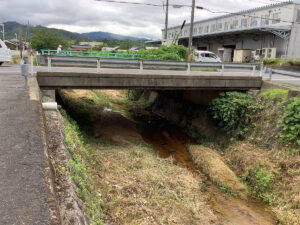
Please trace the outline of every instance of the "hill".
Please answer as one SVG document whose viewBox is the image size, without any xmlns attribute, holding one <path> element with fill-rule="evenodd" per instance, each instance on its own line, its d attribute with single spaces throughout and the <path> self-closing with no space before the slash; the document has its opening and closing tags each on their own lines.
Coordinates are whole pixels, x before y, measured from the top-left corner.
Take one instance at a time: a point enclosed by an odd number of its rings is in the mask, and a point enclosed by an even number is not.
<svg viewBox="0 0 300 225">
<path fill-rule="evenodd" d="M 30 26 L 25 25 L 15 22 L 9 21 L 11 22 L 6 22 L 4 23 L 5 27 L 5 37 L 6 39 L 10 39 L 15 38 L 15 34 L 19 34 L 19 29 L 21 29 L 22 33 L 23 39 L 29 41 L 32 34 L 33 30 L 34 27 L 29 25 Z M 90 39 L 78 33 L 70 32 L 62 29 L 50 28 L 45 27 L 41 26 L 35 26 L 37 27 L 41 27 L 55 31 L 61 39 L 68 40 L 68 41 L 72 40 L 76 40 L 81 41 L 89 40 Z"/>
<path fill-rule="evenodd" d="M 122 40 L 139 41 L 143 41 L 147 40 L 147 39 L 121 35 L 116 34 L 107 32 L 99 32 L 81 33 L 83 34 L 67 31 L 62 29 L 50 28 L 45 27 L 41 26 L 41 27 L 55 31 L 61 39 L 64 39 L 69 41 L 72 40 L 80 41 L 97 40 Z M 15 38 L 15 34 L 18 34 L 20 28 L 22 31 L 23 39 L 29 41 L 34 27 L 21 24 L 13 21 L 9 21 L 4 23 L 5 27 L 5 37 L 6 39 L 10 39 Z M 37 26 L 38 27 L 41 25 Z"/>
<path fill-rule="evenodd" d="M 130 36 L 120 35 L 112 33 L 106 32 L 91 32 L 89 33 L 82 33 L 82 35 L 90 39 L 95 40 L 105 40 L 103 39 L 110 40 L 123 40 L 140 41 L 144 41 L 148 39 L 143 38 L 139 38 Z"/>
</svg>

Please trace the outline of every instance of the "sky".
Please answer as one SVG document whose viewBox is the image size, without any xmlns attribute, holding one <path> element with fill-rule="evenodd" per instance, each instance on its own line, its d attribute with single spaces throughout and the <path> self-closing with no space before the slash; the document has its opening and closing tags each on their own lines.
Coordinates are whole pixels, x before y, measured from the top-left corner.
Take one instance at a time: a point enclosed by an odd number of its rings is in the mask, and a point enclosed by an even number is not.
<svg viewBox="0 0 300 225">
<path fill-rule="evenodd" d="M 165 13 L 162 6 L 158 7 L 148 6 L 102 2 L 94 0 L 0 0 L 0 22 L 15 21 L 24 24 L 28 22 L 32 25 L 41 25 L 53 28 L 57 28 L 79 33 L 100 31 L 145 38 L 154 39 L 160 39 L 162 34 L 160 29 L 164 28 Z M 196 5 L 205 7 L 212 10 L 234 12 L 280 2 L 280 0 L 196 0 Z M 174 26 L 181 25 L 184 20 L 190 23 L 190 7 L 178 8 L 169 7 L 169 26 Z M 195 14 L 195 20 L 199 20 L 221 15 L 211 13 L 203 10 L 196 9 Z M 134 2 L 162 4 L 165 0 L 124 0 L 122 1 Z M 184 4 L 191 5 L 192 0 L 169 0 L 169 4 Z"/>
</svg>

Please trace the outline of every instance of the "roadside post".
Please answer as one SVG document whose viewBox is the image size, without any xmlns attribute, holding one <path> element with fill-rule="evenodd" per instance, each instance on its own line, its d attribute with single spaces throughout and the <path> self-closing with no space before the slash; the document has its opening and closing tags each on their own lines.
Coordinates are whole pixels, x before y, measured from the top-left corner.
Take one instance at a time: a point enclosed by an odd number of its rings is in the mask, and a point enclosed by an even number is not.
<svg viewBox="0 0 300 225">
<path fill-rule="evenodd" d="M 33 77 L 34 73 L 33 60 L 33 54 L 31 51 L 31 74 Z"/>
<path fill-rule="evenodd" d="M 253 75 L 255 75 L 256 65 L 253 65 L 252 74 Z"/>
<path fill-rule="evenodd" d="M 264 65 L 262 62 L 260 65 L 260 77 L 264 76 L 263 75 L 263 71 Z"/>
<path fill-rule="evenodd" d="M 99 57 L 97 60 L 97 73 L 99 73 L 101 68 L 101 64 L 100 59 Z"/>
<path fill-rule="evenodd" d="M 272 79 L 272 75 L 273 73 L 272 68 L 269 68 L 269 79 L 271 80 Z"/>
<path fill-rule="evenodd" d="M 224 71 L 225 67 L 223 63 L 221 66 L 222 66 L 222 75 L 224 75 Z"/>
<path fill-rule="evenodd" d="M 48 72 L 52 71 L 51 70 L 51 59 L 49 55 L 48 57 Z"/>
<path fill-rule="evenodd" d="M 21 75 L 24 76 L 25 80 L 25 87 L 28 87 L 28 83 L 29 71 L 29 66 L 28 57 L 23 57 L 22 61 L 21 62 Z"/>
<path fill-rule="evenodd" d="M 140 65 L 140 72 L 144 71 L 143 70 L 143 64 L 144 64 L 143 60 L 141 60 L 139 61 Z"/>
</svg>

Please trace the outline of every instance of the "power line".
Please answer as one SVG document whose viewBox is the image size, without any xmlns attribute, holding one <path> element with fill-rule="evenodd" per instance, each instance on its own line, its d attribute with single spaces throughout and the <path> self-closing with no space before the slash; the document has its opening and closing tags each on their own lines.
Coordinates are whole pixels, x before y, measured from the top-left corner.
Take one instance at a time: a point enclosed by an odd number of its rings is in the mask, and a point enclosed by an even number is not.
<svg viewBox="0 0 300 225">
<path fill-rule="evenodd" d="M 256 18 L 261 19 L 261 17 L 257 16 L 253 16 L 248 14 L 236 12 L 221 11 L 208 9 L 201 6 L 196 6 L 196 9 L 204 10 L 214 14 L 227 14 L 231 15 L 248 17 L 252 18 Z M 124 4 L 141 5 L 150 6 L 159 7 L 166 6 L 163 4 L 150 3 L 136 2 L 132 2 L 121 0 L 95 0 L 100 2 L 117 3 Z M 272 21 L 284 22 L 294 24 L 300 24 L 300 22 L 289 21 L 280 19 L 268 18 L 264 18 L 264 19 Z M 173 8 L 192 7 L 191 5 L 181 4 L 169 4 L 169 6 L 173 6 Z M 277 1 L 275 0 L 268 0 L 271 1 Z M 278 4 L 283 3 L 285 2 L 281 2 Z M 287 2 L 291 2 L 293 1 L 289 1 Z"/>
</svg>

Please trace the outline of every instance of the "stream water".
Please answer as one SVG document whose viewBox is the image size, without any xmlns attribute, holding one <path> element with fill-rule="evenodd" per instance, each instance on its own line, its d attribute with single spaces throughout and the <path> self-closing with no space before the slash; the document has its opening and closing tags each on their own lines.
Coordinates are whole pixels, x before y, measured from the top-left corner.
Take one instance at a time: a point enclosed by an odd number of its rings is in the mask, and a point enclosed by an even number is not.
<svg viewBox="0 0 300 225">
<path fill-rule="evenodd" d="M 201 172 L 199 168 L 194 164 L 187 149 L 187 145 L 193 143 L 193 140 L 180 128 L 159 117 L 150 114 L 146 115 L 133 116 L 121 107 L 114 105 L 114 110 L 105 110 L 105 115 L 99 115 L 106 120 L 94 125 L 101 127 L 101 130 L 109 129 L 109 133 L 113 132 L 117 135 L 126 126 L 131 126 L 135 124 L 139 133 L 146 142 L 151 145 L 154 150 L 158 153 L 159 157 L 164 158 L 173 157 L 178 164 L 193 172 L 195 179 L 199 179 L 204 184 L 203 186 L 210 198 L 209 203 L 220 221 L 219 225 L 267 225 L 276 224 L 276 215 L 272 212 L 268 206 L 261 202 L 249 198 L 245 199 L 241 199 L 233 196 L 227 193 L 222 193 L 217 187 L 213 185 L 205 174 Z"/>
<path fill-rule="evenodd" d="M 231 225 L 265 225 L 276 224 L 276 215 L 270 210 L 268 206 L 261 202 L 250 199 L 241 199 L 219 191 L 219 189 L 213 185 L 203 173 L 199 172 L 199 168 L 194 164 L 187 149 L 187 145 L 193 143 L 193 140 L 180 128 L 158 117 L 142 117 L 135 118 L 135 120 L 139 131 L 145 142 L 151 145 L 161 158 L 167 158 L 172 156 L 177 163 L 193 172 L 195 179 L 201 179 L 205 184 L 205 188 L 210 196 L 210 203 L 215 212 L 222 224 Z"/>
</svg>

